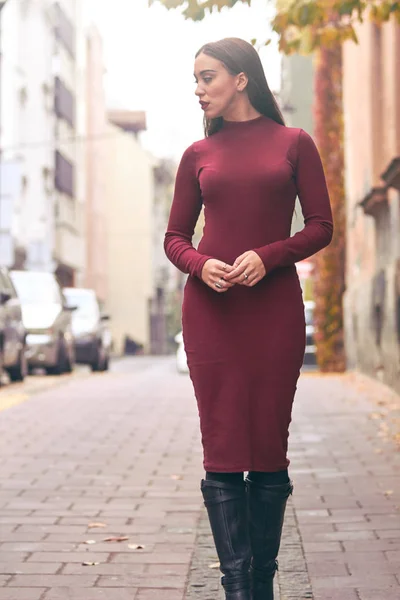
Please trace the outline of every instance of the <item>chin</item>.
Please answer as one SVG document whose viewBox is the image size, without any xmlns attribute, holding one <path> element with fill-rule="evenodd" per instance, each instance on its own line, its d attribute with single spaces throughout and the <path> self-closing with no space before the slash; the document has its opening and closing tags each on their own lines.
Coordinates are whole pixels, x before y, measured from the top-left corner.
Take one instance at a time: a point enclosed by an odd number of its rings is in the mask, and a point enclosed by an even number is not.
<svg viewBox="0 0 400 600">
<path fill-rule="evenodd" d="M 207 110 L 209 111 L 205 111 L 205 114 L 208 119 L 215 119 L 221 117 L 222 117 L 221 113 L 214 110 Z"/>
</svg>

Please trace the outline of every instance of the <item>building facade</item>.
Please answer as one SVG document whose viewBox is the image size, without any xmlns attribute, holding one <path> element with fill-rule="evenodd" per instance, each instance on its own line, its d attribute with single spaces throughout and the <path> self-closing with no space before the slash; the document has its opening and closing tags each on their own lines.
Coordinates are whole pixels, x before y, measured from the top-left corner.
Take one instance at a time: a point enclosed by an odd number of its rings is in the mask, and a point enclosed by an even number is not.
<svg viewBox="0 0 400 600">
<path fill-rule="evenodd" d="M 143 149 L 138 138 L 138 132 L 145 128 L 144 113 L 125 111 L 108 111 L 110 123 L 108 127 L 105 147 L 107 151 L 105 186 L 107 227 L 106 235 L 107 245 L 107 287 L 106 304 L 111 317 L 110 323 L 115 353 L 122 354 L 128 346 L 141 346 L 145 352 L 150 352 L 150 305 L 154 287 L 153 258 L 153 239 L 152 235 L 153 219 L 154 182 L 153 171 L 155 165 L 154 158 Z"/>
<path fill-rule="evenodd" d="M 86 64 L 87 86 L 86 104 L 90 108 L 86 111 L 87 121 L 86 160 L 86 194 L 85 217 L 86 227 L 85 231 L 86 245 L 86 265 L 84 285 L 95 290 L 99 298 L 104 301 L 107 294 L 107 269 L 106 234 L 106 186 L 107 136 L 108 126 L 104 84 L 104 67 L 102 41 L 100 34 L 95 27 L 91 26 L 87 33 L 87 60 Z"/>
<path fill-rule="evenodd" d="M 84 146 L 79 141 L 86 133 L 85 69 L 85 49 L 81 5 L 78 0 L 60 0 L 56 2 L 48 0 L 7 0 L 3 8 L 1 22 L 2 47 L 1 118 L 1 142 L 3 168 L 19 165 L 13 172 L 21 181 L 12 187 L 21 191 L 14 197 L 9 228 L 1 234 L 8 240 L 8 250 L 0 260 L 8 266 L 55 271 L 62 283 L 69 285 L 82 281 L 85 264 L 83 235 L 84 227 L 85 173 Z"/>
<path fill-rule="evenodd" d="M 172 200 L 176 169 L 176 164 L 169 160 L 158 160 L 154 168 L 154 192 L 152 238 L 153 270 L 154 281 L 153 294 L 150 304 L 150 353 L 155 354 L 166 354 L 170 351 L 172 338 L 176 324 L 171 322 L 171 313 L 178 302 L 179 309 L 182 298 L 176 296 L 176 289 L 181 287 L 180 280 L 182 275 L 166 257 L 163 246 L 163 241 L 167 225 Z"/>
<path fill-rule="evenodd" d="M 347 224 L 347 253 L 345 311 L 346 350 L 349 366 L 363 370 L 400 390 L 400 61 L 400 26 L 394 20 L 381 26 L 366 22 L 358 28 L 359 45 L 346 43 L 344 49 L 344 94 Z"/>
</svg>

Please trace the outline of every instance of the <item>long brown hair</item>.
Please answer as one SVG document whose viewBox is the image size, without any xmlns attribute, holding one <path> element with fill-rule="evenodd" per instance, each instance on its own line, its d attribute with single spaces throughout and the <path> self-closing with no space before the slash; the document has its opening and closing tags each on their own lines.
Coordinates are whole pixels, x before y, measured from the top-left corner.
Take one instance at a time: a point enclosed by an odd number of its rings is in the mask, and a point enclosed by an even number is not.
<svg viewBox="0 0 400 600">
<path fill-rule="evenodd" d="M 208 43 L 202 46 L 196 54 L 196 58 L 202 53 L 218 60 L 223 63 L 225 67 L 233 76 L 243 72 L 247 75 L 248 79 L 246 90 L 251 104 L 258 112 L 272 119 L 281 125 L 285 125 L 284 119 L 276 101 L 268 85 L 262 64 L 259 56 L 257 52 L 251 44 L 239 38 L 226 38 L 219 41 Z M 204 128 L 206 137 L 215 133 L 223 126 L 223 117 L 208 119 L 205 115 L 204 120 Z"/>
</svg>

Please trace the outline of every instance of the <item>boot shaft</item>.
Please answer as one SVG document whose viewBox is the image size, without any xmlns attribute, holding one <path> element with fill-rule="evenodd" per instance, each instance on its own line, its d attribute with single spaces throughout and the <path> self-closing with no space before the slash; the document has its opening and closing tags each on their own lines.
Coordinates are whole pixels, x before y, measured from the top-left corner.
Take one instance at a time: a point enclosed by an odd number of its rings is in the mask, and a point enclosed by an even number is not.
<svg viewBox="0 0 400 600">
<path fill-rule="evenodd" d="M 277 559 L 280 546 L 285 511 L 288 497 L 292 494 L 293 490 L 292 482 L 279 485 L 263 485 L 252 482 L 250 478 L 246 478 L 247 493 L 248 499 L 249 531 L 252 551 L 251 571 L 252 589 L 252 600 L 274 600 L 273 581 L 278 566 Z"/>
<path fill-rule="evenodd" d="M 247 492 L 244 482 L 242 486 L 235 486 L 221 482 L 206 480 L 202 480 L 201 488 L 220 564 L 220 568 L 223 575 L 221 582 L 224 587 L 227 600 L 251 600 L 249 567 L 251 560 L 251 548 L 249 536 L 247 512 Z"/>
</svg>

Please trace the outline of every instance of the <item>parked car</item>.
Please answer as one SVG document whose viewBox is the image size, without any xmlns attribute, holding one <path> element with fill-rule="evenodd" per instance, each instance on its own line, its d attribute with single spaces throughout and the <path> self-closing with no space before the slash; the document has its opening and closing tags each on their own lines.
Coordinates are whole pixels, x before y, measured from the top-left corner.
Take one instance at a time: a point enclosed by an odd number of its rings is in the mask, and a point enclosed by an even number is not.
<svg viewBox="0 0 400 600">
<path fill-rule="evenodd" d="M 81 288 L 64 288 L 64 294 L 69 305 L 77 307 L 72 316 L 72 331 L 74 338 L 76 359 L 78 363 L 89 364 L 93 371 L 106 371 L 109 367 L 111 340 L 111 333 L 107 324 L 110 315 L 103 314 L 94 290 Z"/>
<path fill-rule="evenodd" d="M 178 372 L 183 374 L 189 372 L 187 361 L 187 358 L 184 346 L 182 330 L 174 337 L 175 341 L 178 345 L 176 353 L 176 364 Z"/>
<path fill-rule="evenodd" d="M 8 372 L 11 381 L 23 381 L 27 373 L 26 346 L 26 333 L 22 318 L 22 313 L 20 301 L 7 269 L 2 267 L 0 270 L 0 355 L 1 367 Z"/>
<path fill-rule="evenodd" d="M 28 271 L 11 271 L 11 277 L 21 302 L 23 322 L 27 333 L 26 341 L 28 365 L 30 370 L 39 367 L 44 368 L 48 374 L 59 375 L 66 372 L 71 372 L 75 363 L 74 346 L 71 324 L 71 312 L 74 307 L 67 306 L 61 289 L 54 275 L 48 272 Z"/>
<path fill-rule="evenodd" d="M 304 304 L 305 310 L 306 332 L 306 344 L 304 360 L 304 364 L 309 365 L 316 365 L 316 348 L 314 338 L 314 309 L 315 305 L 314 301 L 305 301 Z"/>
</svg>

